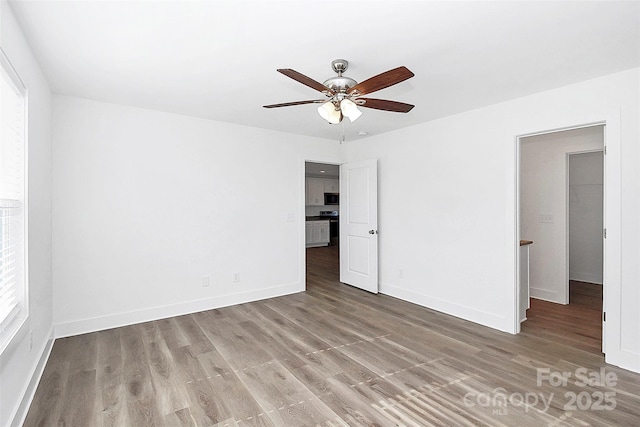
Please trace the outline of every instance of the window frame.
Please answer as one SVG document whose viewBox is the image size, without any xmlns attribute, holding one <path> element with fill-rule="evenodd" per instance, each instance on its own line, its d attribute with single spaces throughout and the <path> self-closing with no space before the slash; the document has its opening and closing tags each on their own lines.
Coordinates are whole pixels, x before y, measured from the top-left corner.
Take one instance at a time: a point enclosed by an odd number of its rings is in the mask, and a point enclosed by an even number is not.
<svg viewBox="0 0 640 427">
<path fill-rule="evenodd" d="M 17 336 L 21 336 L 30 314 L 29 271 L 29 252 L 28 248 L 29 236 L 28 229 L 29 217 L 28 148 L 28 110 L 29 100 L 26 86 L 2 48 L 0 46 L 0 73 L 7 77 L 15 90 L 22 99 L 23 130 L 22 134 L 23 156 L 23 167 L 22 171 L 23 177 L 22 214 L 22 255 L 21 270 L 17 273 L 23 275 L 21 298 L 19 298 L 17 312 L 4 321 L 5 325 L 0 325 L 0 356 L 11 346 Z"/>
</svg>

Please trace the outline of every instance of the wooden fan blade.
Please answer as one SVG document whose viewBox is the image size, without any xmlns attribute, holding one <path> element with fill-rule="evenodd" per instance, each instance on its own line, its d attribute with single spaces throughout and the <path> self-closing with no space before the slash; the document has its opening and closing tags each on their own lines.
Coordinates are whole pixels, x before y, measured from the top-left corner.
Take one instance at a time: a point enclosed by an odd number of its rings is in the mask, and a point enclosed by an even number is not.
<svg viewBox="0 0 640 427">
<path fill-rule="evenodd" d="M 374 92 L 396 84 L 415 76 L 410 70 L 403 66 L 401 66 L 370 78 L 356 85 L 348 91 L 349 94 L 357 92 L 362 95 Z"/>
<path fill-rule="evenodd" d="M 292 102 L 276 104 L 266 105 L 262 107 L 266 108 L 274 108 L 290 106 L 300 105 L 312 103 L 321 103 L 326 102 L 326 99 L 322 99 L 318 100 L 309 100 Z"/>
<path fill-rule="evenodd" d="M 395 101 L 383 100 L 379 99 L 363 98 L 358 98 L 357 101 L 365 101 L 365 103 L 361 105 L 358 102 L 357 105 L 363 107 L 388 111 L 406 113 L 410 111 L 415 106 L 413 105 Z"/>
<path fill-rule="evenodd" d="M 294 80 L 320 92 L 327 92 L 333 95 L 334 93 L 333 91 L 324 85 L 296 71 L 292 69 L 277 69 L 277 71 Z"/>
</svg>

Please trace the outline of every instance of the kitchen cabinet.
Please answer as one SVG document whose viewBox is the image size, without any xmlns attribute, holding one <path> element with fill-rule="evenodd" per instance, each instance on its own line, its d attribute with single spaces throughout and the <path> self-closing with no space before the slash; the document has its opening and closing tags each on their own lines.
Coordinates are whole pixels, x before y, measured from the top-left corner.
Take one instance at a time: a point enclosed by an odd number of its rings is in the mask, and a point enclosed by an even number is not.
<svg viewBox="0 0 640 427">
<path fill-rule="evenodd" d="M 325 180 L 320 178 L 306 178 L 306 196 L 305 205 L 310 206 L 323 206 L 324 204 Z"/>
<path fill-rule="evenodd" d="M 325 179 L 324 182 L 324 192 L 327 193 L 339 193 L 339 180 L 337 179 Z"/>
<path fill-rule="evenodd" d="M 306 247 L 313 247 L 326 246 L 330 243 L 329 220 L 321 220 L 319 221 L 306 221 L 305 228 Z"/>
<path fill-rule="evenodd" d="M 314 221 L 317 223 L 322 223 L 315 226 L 313 230 L 317 230 L 317 234 L 313 236 L 318 239 L 318 241 L 324 244 L 329 244 L 330 240 L 330 225 L 329 221 Z"/>
<path fill-rule="evenodd" d="M 313 221 L 306 221 L 305 230 L 305 240 L 307 247 L 313 240 Z"/>
<path fill-rule="evenodd" d="M 305 181 L 306 186 L 305 199 L 305 205 L 310 206 L 324 206 L 324 193 L 339 193 L 339 179 L 328 179 L 307 177 Z"/>
</svg>

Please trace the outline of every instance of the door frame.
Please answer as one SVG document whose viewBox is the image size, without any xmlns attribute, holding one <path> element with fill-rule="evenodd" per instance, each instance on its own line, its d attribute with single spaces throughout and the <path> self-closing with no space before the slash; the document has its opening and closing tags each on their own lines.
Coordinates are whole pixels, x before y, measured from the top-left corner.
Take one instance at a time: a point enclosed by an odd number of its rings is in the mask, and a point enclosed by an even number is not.
<svg viewBox="0 0 640 427">
<path fill-rule="evenodd" d="M 603 112 L 587 114 L 588 119 L 584 120 L 585 116 L 569 122 L 557 118 L 549 119 L 549 126 L 542 124 L 530 130 L 513 130 L 508 134 L 514 146 L 514 210 L 514 218 L 509 227 L 513 233 L 514 239 L 512 246 L 514 290 L 512 295 L 513 307 L 513 333 L 520 333 L 520 320 L 518 316 L 520 283 L 519 279 L 520 267 L 519 257 L 520 225 L 520 151 L 521 138 L 598 125 L 604 125 L 604 171 L 605 175 L 604 186 L 604 200 L 603 219 L 604 227 L 607 231 L 607 237 L 604 241 L 603 256 L 603 311 L 607 313 L 606 323 L 603 319 L 603 352 L 606 348 L 605 361 L 619 366 L 626 365 L 627 356 L 621 347 L 620 333 L 621 329 L 621 286 L 620 282 L 621 270 L 621 161 L 620 149 L 621 141 L 620 110 L 616 109 Z"/>
</svg>

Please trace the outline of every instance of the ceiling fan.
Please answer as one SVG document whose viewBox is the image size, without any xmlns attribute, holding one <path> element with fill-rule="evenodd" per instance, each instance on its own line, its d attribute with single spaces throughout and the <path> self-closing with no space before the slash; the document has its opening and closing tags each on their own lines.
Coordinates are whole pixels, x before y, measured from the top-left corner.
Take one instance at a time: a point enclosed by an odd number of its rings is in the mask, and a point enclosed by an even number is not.
<svg viewBox="0 0 640 427">
<path fill-rule="evenodd" d="M 383 89 L 401 82 L 415 76 L 410 70 L 403 66 L 390 70 L 358 83 L 353 79 L 343 75 L 348 67 L 348 61 L 343 59 L 337 59 L 331 62 L 332 69 L 339 75 L 330 78 L 320 83 L 292 69 L 276 69 L 282 74 L 324 94 L 327 98 L 267 105 L 263 108 L 273 108 L 300 105 L 312 103 L 322 103 L 318 108 L 319 114 L 331 124 L 339 124 L 345 115 L 351 122 L 355 121 L 362 113 L 357 106 L 387 111 L 408 113 L 415 105 L 394 101 L 361 97 L 365 95 Z"/>
</svg>

